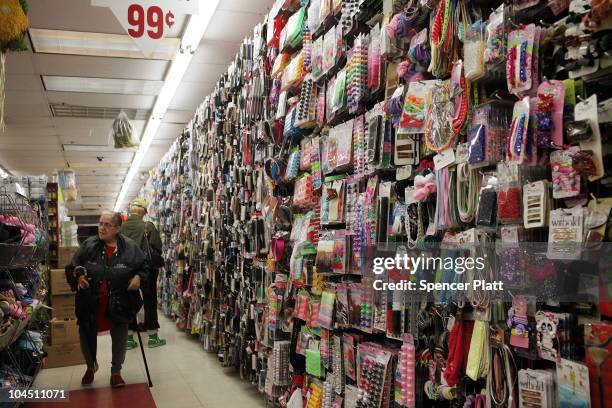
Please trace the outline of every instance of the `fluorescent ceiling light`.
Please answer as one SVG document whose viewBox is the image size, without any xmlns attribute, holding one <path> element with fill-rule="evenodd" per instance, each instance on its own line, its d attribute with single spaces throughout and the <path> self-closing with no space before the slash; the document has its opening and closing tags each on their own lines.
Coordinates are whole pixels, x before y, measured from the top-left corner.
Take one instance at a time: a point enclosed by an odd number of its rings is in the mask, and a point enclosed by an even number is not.
<svg viewBox="0 0 612 408">
<path fill-rule="evenodd" d="M 141 59 L 145 58 L 132 39 L 127 35 L 69 31 L 42 29 L 29 29 L 30 34 L 35 52 L 42 53 L 94 56 Z M 181 41 L 177 38 L 166 38 L 159 41 L 159 45 L 149 59 L 171 60 Z"/>
<path fill-rule="evenodd" d="M 181 48 L 177 52 L 167 74 L 163 85 L 154 105 L 152 114 L 144 130 L 138 150 L 133 160 L 115 204 L 115 211 L 120 211 L 132 182 L 139 171 L 143 160 L 175 94 L 181 82 L 197 48 L 221 0 L 200 0 L 200 14 L 190 16 L 189 21 L 181 39 Z"/>
<path fill-rule="evenodd" d="M 48 91 L 91 93 L 118 94 L 135 95 L 158 95 L 163 84 L 162 81 L 139 80 L 129 79 L 94 78 L 82 77 L 50 76 L 42 76 L 45 88 Z"/>
<path fill-rule="evenodd" d="M 10 175 L 1 165 L 0 168 L 0 178 L 8 178 Z"/>
<path fill-rule="evenodd" d="M 121 153 L 128 152 L 135 152 L 137 151 L 136 147 L 132 148 L 122 148 L 120 151 L 113 146 L 103 145 L 96 145 L 74 144 L 63 144 L 62 147 L 65 152 L 91 152 L 95 153 L 100 152 L 117 152 Z"/>
</svg>

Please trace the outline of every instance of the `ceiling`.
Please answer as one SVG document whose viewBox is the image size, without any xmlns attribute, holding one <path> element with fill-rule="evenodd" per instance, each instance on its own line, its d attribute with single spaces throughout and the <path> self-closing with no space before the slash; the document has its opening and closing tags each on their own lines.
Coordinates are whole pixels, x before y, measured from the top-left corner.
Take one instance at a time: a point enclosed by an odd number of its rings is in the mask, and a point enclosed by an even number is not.
<svg viewBox="0 0 612 408">
<path fill-rule="evenodd" d="M 58 49 L 52 54 L 41 39 L 53 39 L 55 34 L 67 38 L 92 38 L 104 47 L 111 43 L 132 47 L 124 30 L 109 9 L 91 6 L 91 0 L 37 0 L 29 2 L 30 40 L 46 52 L 32 51 L 8 54 L 6 69 L 6 96 L 5 119 L 7 126 L 4 132 L 0 131 L 0 165 L 15 175 L 51 175 L 58 170 L 70 168 L 76 172 L 80 202 L 69 204 L 70 215 L 97 214 L 103 209 L 112 209 L 134 156 L 135 150 L 116 150 L 111 147 L 110 131 L 116 109 L 84 109 L 89 108 L 108 108 L 131 109 L 136 118 L 132 122 L 141 135 L 145 124 L 145 119 L 154 105 L 157 93 L 170 65 L 168 49 L 172 50 L 186 25 L 186 18 L 178 18 L 164 49 L 147 60 L 134 53 L 120 57 L 92 56 L 89 48 Z M 203 98 L 212 91 L 219 76 L 224 72 L 236 53 L 243 38 L 251 35 L 253 28 L 270 8 L 274 0 L 221 0 L 187 71 L 139 170 L 144 174 L 156 165 L 190 119 Z M 128 191 L 127 200 L 133 198 L 142 187 L 143 177 L 135 177 Z M 71 144 L 84 146 L 64 147 Z"/>
</svg>

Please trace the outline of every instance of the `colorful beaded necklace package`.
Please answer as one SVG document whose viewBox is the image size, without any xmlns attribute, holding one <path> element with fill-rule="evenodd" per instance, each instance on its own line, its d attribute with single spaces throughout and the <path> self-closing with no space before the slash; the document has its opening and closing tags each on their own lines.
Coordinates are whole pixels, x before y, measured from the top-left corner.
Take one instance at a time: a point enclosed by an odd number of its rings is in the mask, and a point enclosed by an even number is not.
<svg viewBox="0 0 612 408">
<path fill-rule="evenodd" d="M 146 183 L 145 191 L 163 237 L 167 269 L 160 277 L 160 304 L 180 329 L 194 336 L 225 365 L 240 369 L 242 378 L 257 386 L 270 405 L 321 407 L 433 407 L 608 406 L 605 375 L 612 370 L 612 362 L 601 358 L 612 335 L 612 305 L 605 273 L 612 235 L 609 225 L 612 191 L 612 161 L 609 132 L 612 81 L 607 54 L 612 11 L 599 0 L 544 1 L 398 0 L 277 0 L 265 19 L 244 42 L 235 59 Z"/>
</svg>

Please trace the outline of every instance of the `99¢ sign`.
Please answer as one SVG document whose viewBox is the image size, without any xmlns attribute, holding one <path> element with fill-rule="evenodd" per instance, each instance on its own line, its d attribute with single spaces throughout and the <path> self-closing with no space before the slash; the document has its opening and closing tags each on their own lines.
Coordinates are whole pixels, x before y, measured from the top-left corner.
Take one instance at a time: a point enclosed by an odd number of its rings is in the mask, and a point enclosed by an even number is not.
<svg viewBox="0 0 612 408">
<path fill-rule="evenodd" d="M 200 0 L 91 0 L 92 6 L 109 7 L 127 33 L 135 42 L 146 57 L 150 56 L 158 47 L 162 39 L 171 34 L 178 20 L 183 16 L 199 13 L 199 6 Z"/>
</svg>

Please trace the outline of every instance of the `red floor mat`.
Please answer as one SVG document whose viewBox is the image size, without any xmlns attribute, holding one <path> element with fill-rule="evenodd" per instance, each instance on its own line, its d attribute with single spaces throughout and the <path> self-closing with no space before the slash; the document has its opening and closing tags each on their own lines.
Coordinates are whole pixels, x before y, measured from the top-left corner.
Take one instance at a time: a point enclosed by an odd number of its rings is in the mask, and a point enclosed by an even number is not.
<svg viewBox="0 0 612 408">
<path fill-rule="evenodd" d="M 73 391 L 69 392 L 69 403 L 60 403 L 56 402 L 50 403 L 30 403 L 25 405 L 26 408 L 56 408 L 87 407 L 138 408 L 157 408 L 147 384 L 132 384 L 120 389 L 104 388 L 92 388 Z"/>
</svg>

